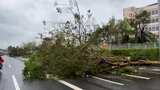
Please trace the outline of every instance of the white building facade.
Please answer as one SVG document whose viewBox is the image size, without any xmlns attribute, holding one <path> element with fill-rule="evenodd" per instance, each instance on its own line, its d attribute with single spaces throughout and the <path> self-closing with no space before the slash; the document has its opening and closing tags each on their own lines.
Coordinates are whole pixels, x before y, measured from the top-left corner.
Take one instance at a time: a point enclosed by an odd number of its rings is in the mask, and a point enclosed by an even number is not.
<svg viewBox="0 0 160 90">
<path fill-rule="evenodd" d="M 142 7 L 138 8 L 134 7 L 124 8 L 123 10 L 123 14 L 124 18 L 133 19 L 134 19 L 136 14 L 143 10 L 145 10 L 149 12 L 151 17 L 150 16 L 151 20 L 150 22 L 145 29 L 148 31 L 149 31 L 160 37 L 160 0 L 157 1 L 159 2 L 152 4 Z"/>
</svg>

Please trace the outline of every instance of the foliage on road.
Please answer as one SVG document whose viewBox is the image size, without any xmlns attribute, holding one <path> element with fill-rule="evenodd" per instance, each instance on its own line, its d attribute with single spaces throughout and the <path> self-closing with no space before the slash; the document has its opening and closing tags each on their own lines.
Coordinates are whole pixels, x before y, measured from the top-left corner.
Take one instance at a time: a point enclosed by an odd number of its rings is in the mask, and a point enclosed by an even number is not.
<svg viewBox="0 0 160 90">
<path fill-rule="evenodd" d="M 71 44 L 63 45 L 64 41 L 61 42 L 60 38 L 57 38 L 56 43 L 52 43 L 49 41 L 43 41 L 42 45 L 40 45 L 40 49 L 30 58 L 30 60 L 25 63 L 24 75 L 26 79 L 45 79 L 47 74 L 51 75 L 52 77 L 61 78 L 74 78 L 81 77 L 86 73 L 95 74 L 97 73 L 96 68 L 96 57 L 98 57 L 98 55 L 96 51 L 94 49 L 90 48 L 89 43 L 84 44 L 79 46 L 75 46 Z M 50 43 L 51 45 L 48 44 Z"/>
</svg>

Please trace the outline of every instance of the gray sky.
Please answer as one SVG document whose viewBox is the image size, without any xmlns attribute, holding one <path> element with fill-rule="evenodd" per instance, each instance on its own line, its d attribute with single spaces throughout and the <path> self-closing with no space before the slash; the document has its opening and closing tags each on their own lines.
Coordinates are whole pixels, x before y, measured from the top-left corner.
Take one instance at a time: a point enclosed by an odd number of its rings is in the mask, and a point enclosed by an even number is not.
<svg viewBox="0 0 160 90">
<path fill-rule="evenodd" d="M 42 32 L 43 32 L 43 28 L 42 21 L 44 20 L 55 21 L 53 22 L 59 21 L 61 20 L 57 13 L 53 4 L 54 4 L 55 0 L 0 0 L 0 48 L 5 48 L 9 46 L 7 45 L 20 45 L 21 43 L 30 41 L 34 40 L 37 35 L 37 33 Z M 91 9 L 98 24 L 99 23 L 104 23 L 108 21 L 108 19 L 114 16 L 118 19 L 122 18 L 123 13 L 122 11 L 124 7 L 134 6 L 138 7 L 148 5 L 146 4 L 151 4 L 156 2 L 158 0 L 77 0 L 81 9 L 81 11 L 89 9 Z M 56 1 L 63 2 L 68 0 L 58 0 Z"/>
</svg>

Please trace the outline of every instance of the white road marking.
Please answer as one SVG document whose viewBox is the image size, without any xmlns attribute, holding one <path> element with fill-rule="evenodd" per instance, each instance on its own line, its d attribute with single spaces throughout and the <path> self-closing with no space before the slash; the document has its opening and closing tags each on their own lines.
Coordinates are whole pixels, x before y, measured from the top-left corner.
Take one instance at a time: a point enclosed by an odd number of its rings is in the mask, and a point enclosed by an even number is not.
<svg viewBox="0 0 160 90">
<path fill-rule="evenodd" d="M 124 75 L 126 76 L 136 78 L 149 80 L 151 78 L 146 77 L 133 75 L 125 74 Z"/>
<path fill-rule="evenodd" d="M 15 77 L 15 75 L 12 75 L 12 79 L 15 87 L 15 90 L 20 90 L 19 86 Z"/>
<path fill-rule="evenodd" d="M 141 67 L 138 69 L 142 70 L 147 69 L 145 67 Z"/>
<path fill-rule="evenodd" d="M 151 69 L 154 71 L 160 72 L 160 69 Z"/>
<path fill-rule="evenodd" d="M 74 85 L 62 80 L 59 80 L 57 81 L 73 89 L 74 90 L 84 90 Z"/>
<path fill-rule="evenodd" d="M 117 82 L 105 79 L 94 76 L 91 77 L 95 79 L 96 79 L 107 82 L 112 83 L 114 84 L 123 86 L 125 84 Z"/>
</svg>

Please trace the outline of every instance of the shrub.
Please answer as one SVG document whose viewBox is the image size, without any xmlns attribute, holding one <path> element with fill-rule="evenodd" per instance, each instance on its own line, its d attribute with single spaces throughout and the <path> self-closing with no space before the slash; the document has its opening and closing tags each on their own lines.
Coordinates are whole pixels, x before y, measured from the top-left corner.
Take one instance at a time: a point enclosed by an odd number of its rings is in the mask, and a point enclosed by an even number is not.
<svg viewBox="0 0 160 90">
<path fill-rule="evenodd" d="M 44 79 L 45 76 L 43 67 L 42 66 L 40 63 L 41 62 L 37 60 L 41 58 L 37 56 L 39 55 L 35 54 L 30 57 L 29 61 L 26 61 L 25 63 L 25 67 L 23 72 L 25 79 Z"/>
<path fill-rule="evenodd" d="M 141 59 L 146 60 L 159 60 L 160 50 L 159 48 L 152 48 L 150 49 L 123 49 L 113 50 L 110 52 L 114 55 L 119 56 L 130 56 L 131 58 L 131 60 L 141 60 L 139 59 L 143 60 Z"/>
</svg>

